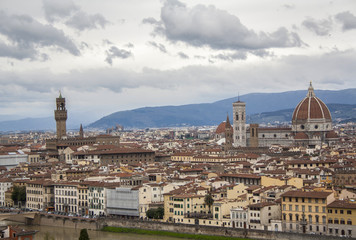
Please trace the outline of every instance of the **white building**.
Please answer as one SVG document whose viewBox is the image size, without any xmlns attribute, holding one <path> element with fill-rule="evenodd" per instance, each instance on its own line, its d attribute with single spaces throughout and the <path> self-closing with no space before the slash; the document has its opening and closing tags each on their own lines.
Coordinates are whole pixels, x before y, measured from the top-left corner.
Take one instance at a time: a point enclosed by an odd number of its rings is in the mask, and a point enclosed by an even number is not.
<svg viewBox="0 0 356 240">
<path fill-rule="evenodd" d="M 55 200 L 55 211 L 59 212 L 72 213 L 77 214 L 78 212 L 78 188 L 77 184 L 66 183 L 63 183 L 59 184 L 55 184 L 54 186 Z"/>
<path fill-rule="evenodd" d="M 2 178 L 4 179 L 0 179 L 0 206 L 5 206 L 5 192 L 8 190 L 12 187 L 12 180 L 10 179 Z"/>
</svg>

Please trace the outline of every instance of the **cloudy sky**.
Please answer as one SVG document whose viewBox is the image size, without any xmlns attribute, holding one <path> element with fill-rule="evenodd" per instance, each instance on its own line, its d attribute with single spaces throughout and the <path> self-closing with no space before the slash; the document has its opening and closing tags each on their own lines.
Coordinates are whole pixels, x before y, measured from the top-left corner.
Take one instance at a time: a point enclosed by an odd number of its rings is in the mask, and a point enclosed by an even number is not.
<svg viewBox="0 0 356 240">
<path fill-rule="evenodd" d="M 37 117 L 52 116 L 56 98 L 60 90 L 66 99 L 69 112 L 79 113 L 89 121 L 116 111 L 148 106 L 175 105 L 209 102 L 252 92 L 279 92 L 307 88 L 311 79 L 315 88 L 335 90 L 356 87 L 356 0 L 327 1 L 323 0 L 274 0 L 270 1 L 250 0 L 129 0 L 74 0 L 0 0 L 0 120 L 23 117 Z"/>
</svg>

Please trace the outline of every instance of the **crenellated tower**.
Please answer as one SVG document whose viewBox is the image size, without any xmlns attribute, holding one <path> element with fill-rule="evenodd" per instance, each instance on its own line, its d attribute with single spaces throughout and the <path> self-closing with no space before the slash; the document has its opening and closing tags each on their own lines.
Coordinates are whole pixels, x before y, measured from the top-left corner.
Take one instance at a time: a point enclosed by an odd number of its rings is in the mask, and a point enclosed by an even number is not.
<svg viewBox="0 0 356 240">
<path fill-rule="evenodd" d="M 56 98 L 56 110 L 54 111 L 56 123 L 57 139 L 60 139 L 66 136 L 66 129 L 67 111 L 65 105 L 65 98 L 62 97 L 61 92 L 58 98 Z"/>
</svg>

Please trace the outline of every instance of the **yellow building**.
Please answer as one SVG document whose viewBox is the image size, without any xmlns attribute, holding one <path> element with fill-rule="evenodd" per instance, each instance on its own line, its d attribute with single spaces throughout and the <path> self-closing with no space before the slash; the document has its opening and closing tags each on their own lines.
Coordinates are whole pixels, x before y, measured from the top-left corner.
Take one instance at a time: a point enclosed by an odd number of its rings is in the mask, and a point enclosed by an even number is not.
<svg viewBox="0 0 356 240">
<path fill-rule="evenodd" d="M 328 204 L 335 200 L 334 193 L 325 191 L 321 192 L 312 191 L 308 192 L 300 190 L 295 191 L 290 191 L 285 193 L 281 195 L 282 203 L 282 225 L 283 231 L 290 232 L 314 233 L 317 234 L 327 234 L 326 218 L 327 220 L 327 211 L 326 209 Z"/>
<path fill-rule="evenodd" d="M 26 187 L 26 208 L 37 210 L 42 210 L 53 211 L 54 209 L 54 191 L 53 182 L 49 181 L 41 180 L 36 180 L 38 181 L 33 181 L 27 182 Z"/>
<path fill-rule="evenodd" d="M 303 186 L 303 179 L 294 177 L 286 179 L 274 178 L 266 176 L 261 176 L 261 185 L 265 187 L 274 186 L 280 186 L 289 185 L 294 186 L 297 188 L 302 188 Z"/>
<path fill-rule="evenodd" d="M 337 200 L 327 205 L 328 232 L 328 235 L 336 236 L 349 237 L 356 238 L 356 201 L 347 199 L 348 200 Z"/>
</svg>

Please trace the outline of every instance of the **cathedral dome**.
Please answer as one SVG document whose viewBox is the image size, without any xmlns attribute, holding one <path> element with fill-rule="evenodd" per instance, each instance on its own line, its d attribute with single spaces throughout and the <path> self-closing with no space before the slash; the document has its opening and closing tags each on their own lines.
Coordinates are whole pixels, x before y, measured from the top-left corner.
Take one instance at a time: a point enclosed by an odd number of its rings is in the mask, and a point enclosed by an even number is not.
<svg viewBox="0 0 356 240">
<path fill-rule="evenodd" d="M 309 87 L 307 96 L 299 103 L 295 109 L 293 114 L 292 121 L 319 119 L 331 120 L 331 115 L 329 110 L 325 103 L 315 96 L 314 90 L 311 84 L 310 83 L 310 87 Z"/>
<path fill-rule="evenodd" d="M 225 133 L 225 129 L 226 123 L 225 121 L 221 123 L 220 123 L 215 132 L 216 134 L 220 134 Z"/>
</svg>

